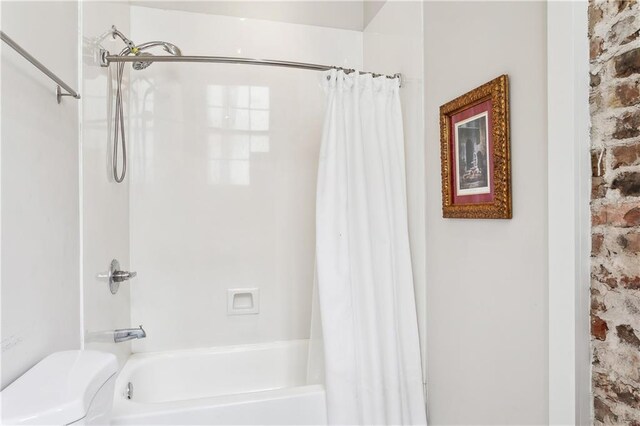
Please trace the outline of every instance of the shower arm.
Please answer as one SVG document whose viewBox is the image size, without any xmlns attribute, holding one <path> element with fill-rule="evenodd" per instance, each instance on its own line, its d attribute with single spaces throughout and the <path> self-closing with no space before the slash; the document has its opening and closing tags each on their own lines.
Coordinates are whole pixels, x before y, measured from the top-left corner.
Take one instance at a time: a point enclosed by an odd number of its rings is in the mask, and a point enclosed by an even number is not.
<svg viewBox="0 0 640 426">
<path fill-rule="evenodd" d="M 135 53 L 136 51 L 136 47 L 134 43 L 129 39 L 113 25 L 111 30 L 112 32 L 112 36 L 115 40 L 116 36 L 122 40 L 127 46 L 129 52 Z"/>
</svg>

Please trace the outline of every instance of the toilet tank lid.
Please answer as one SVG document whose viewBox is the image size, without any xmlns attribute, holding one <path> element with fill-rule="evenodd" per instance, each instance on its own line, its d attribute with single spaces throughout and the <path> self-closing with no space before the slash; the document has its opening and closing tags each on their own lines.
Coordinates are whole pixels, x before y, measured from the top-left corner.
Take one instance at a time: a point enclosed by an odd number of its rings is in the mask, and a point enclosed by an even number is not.
<svg viewBox="0 0 640 426">
<path fill-rule="evenodd" d="M 99 390 L 118 370 L 118 362 L 113 354 L 104 352 L 87 350 L 73 350 L 53 353 L 42 360 L 7 387 L 0 394 L 2 405 L 2 419 L 4 424 L 68 424 L 78 420 L 85 416 L 94 397 Z"/>
</svg>

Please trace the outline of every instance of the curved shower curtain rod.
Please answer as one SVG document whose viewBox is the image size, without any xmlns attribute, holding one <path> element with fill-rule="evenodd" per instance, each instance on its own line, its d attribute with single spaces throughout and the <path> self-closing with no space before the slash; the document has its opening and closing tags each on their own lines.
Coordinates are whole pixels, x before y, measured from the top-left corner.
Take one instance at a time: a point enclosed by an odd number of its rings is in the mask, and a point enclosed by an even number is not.
<svg viewBox="0 0 640 426">
<path fill-rule="evenodd" d="M 167 55 L 163 56 L 128 56 L 112 55 L 107 50 L 101 49 L 101 66 L 108 67 L 111 63 L 132 62 L 184 62 L 207 63 L 220 63 L 237 64 L 256 65 L 273 66 L 291 68 L 321 71 L 325 71 L 333 69 L 345 71 L 347 73 L 355 72 L 357 70 L 341 67 L 298 62 L 234 57 L 210 56 L 171 56 Z M 397 73 L 392 75 L 386 75 L 386 77 L 391 79 L 398 78 L 402 87 L 402 74 Z M 369 73 L 376 77 L 385 75 L 383 74 Z M 359 71 L 362 75 L 368 72 Z"/>
<path fill-rule="evenodd" d="M 346 73 L 357 72 L 364 74 L 368 73 L 341 67 L 288 61 L 216 56 L 183 56 L 179 47 L 171 43 L 163 41 L 151 41 L 137 45 L 114 26 L 110 30 L 113 38 L 120 38 L 127 46 L 117 55 L 113 55 L 105 49 L 100 49 L 100 58 L 101 66 L 107 67 L 112 63 L 117 63 L 117 84 L 116 88 L 113 142 L 113 178 L 118 183 L 122 183 L 126 174 L 126 150 L 124 118 L 121 85 L 125 63 L 132 63 L 132 67 L 136 70 L 143 70 L 154 62 L 183 62 L 239 64 L 272 66 L 320 71 L 326 71 L 334 69 L 341 70 Z M 155 47 L 161 47 L 171 55 L 156 56 L 146 51 Z M 375 77 L 384 77 L 398 80 L 399 86 L 402 86 L 402 74 L 389 75 L 369 73 Z M 118 143 L 119 139 L 122 150 L 122 171 L 118 173 Z"/>
</svg>

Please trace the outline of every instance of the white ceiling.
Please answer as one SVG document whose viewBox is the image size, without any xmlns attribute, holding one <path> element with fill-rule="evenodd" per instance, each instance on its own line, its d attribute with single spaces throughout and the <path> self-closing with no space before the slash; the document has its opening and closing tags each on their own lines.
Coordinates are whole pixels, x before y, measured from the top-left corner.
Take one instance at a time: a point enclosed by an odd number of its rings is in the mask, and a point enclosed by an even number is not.
<svg viewBox="0 0 640 426">
<path fill-rule="evenodd" d="M 141 6 L 164 9 L 178 10 L 192 12 L 268 20 L 362 31 L 386 1 L 359 0 L 337 1 L 307 1 L 303 0 L 273 1 L 238 0 L 216 1 L 180 1 L 130 0 L 131 4 Z"/>
</svg>

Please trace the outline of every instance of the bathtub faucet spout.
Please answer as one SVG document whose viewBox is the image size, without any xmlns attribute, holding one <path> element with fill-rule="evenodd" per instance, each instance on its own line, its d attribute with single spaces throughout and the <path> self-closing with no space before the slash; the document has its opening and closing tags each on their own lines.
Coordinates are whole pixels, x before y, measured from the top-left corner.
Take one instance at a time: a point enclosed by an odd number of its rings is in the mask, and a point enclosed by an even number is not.
<svg viewBox="0 0 640 426">
<path fill-rule="evenodd" d="M 146 337 L 146 333 L 140 324 L 139 328 L 118 329 L 114 331 L 114 342 L 118 343 L 130 340 L 137 339 L 141 339 Z"/>
</svg>

